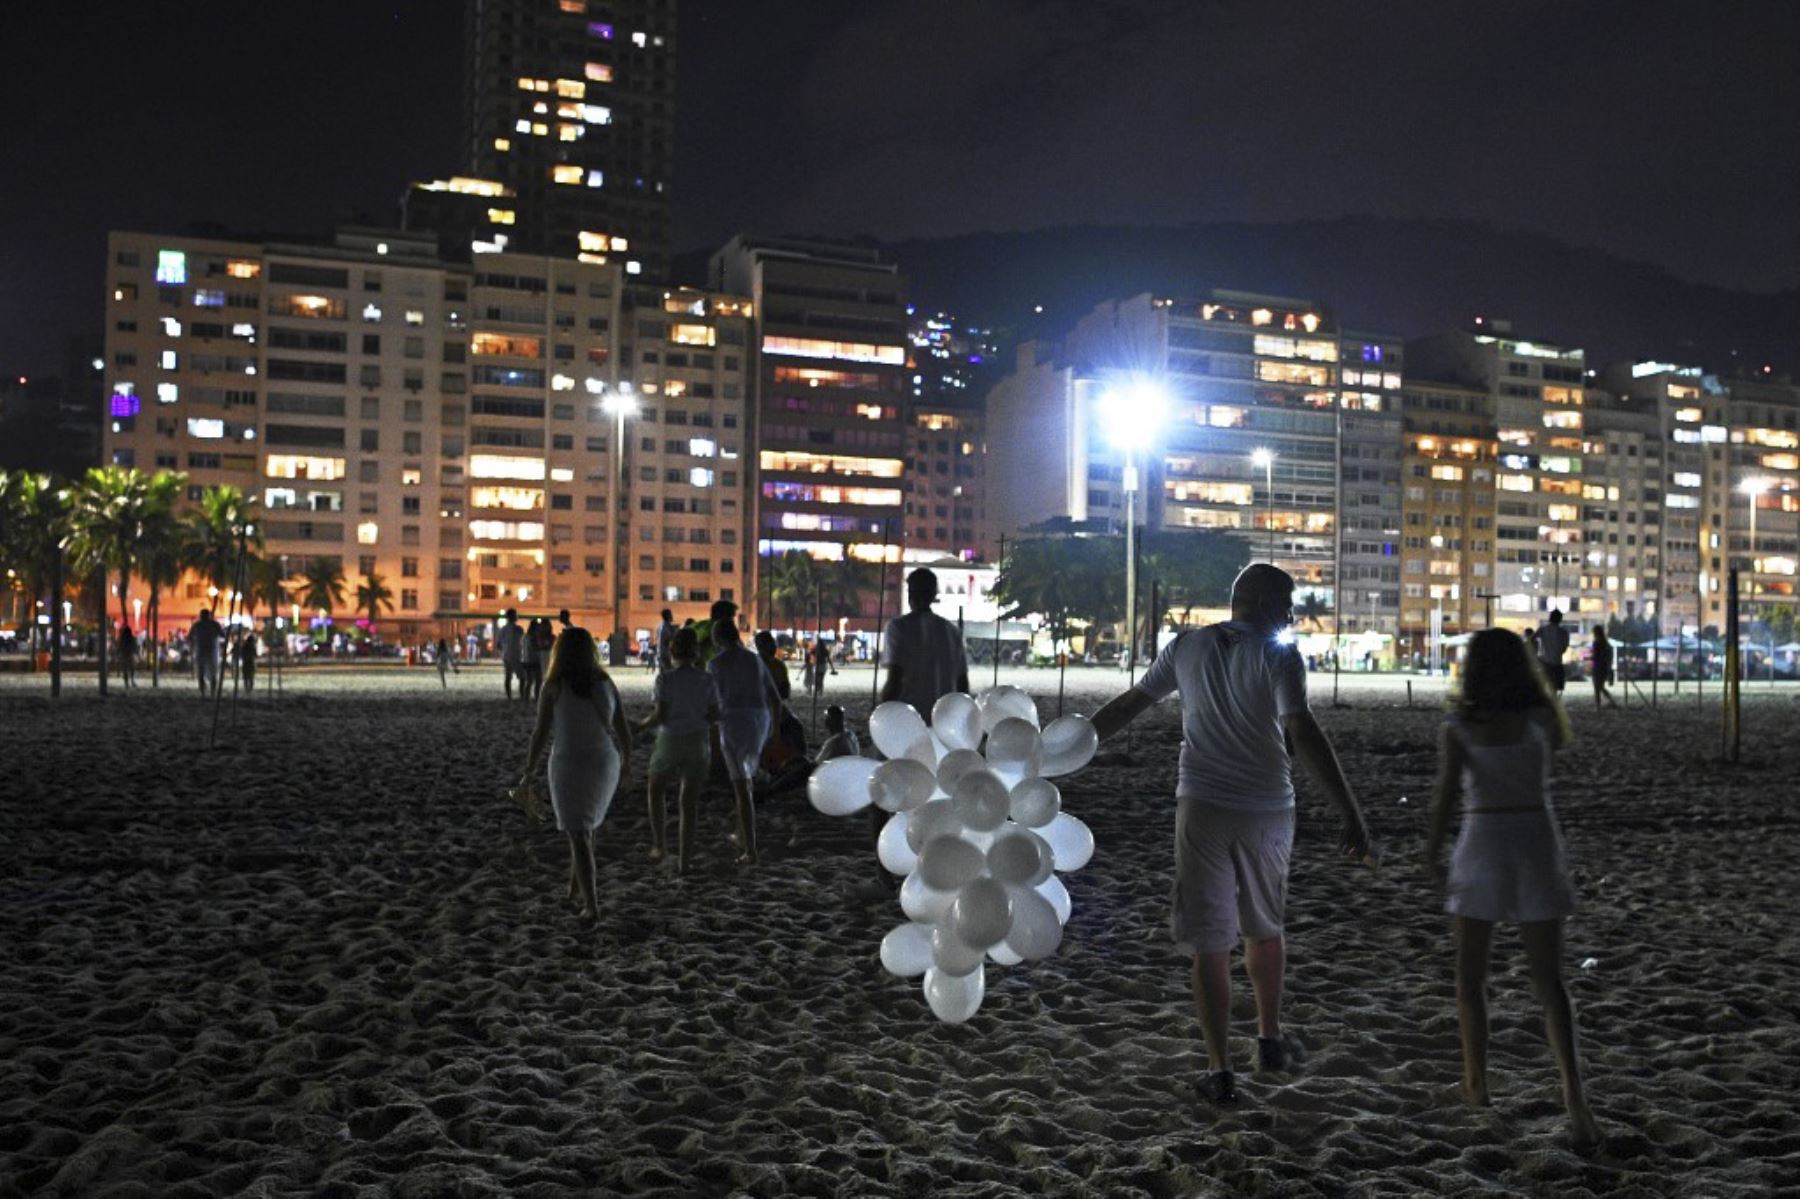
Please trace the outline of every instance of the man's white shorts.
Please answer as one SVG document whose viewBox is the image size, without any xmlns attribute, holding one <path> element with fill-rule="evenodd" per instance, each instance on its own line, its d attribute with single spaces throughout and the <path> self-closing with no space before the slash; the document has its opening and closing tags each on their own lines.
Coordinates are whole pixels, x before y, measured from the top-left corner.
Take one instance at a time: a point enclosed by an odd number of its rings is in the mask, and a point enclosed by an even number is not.
<svg viewBox="0 0 1800 1199">
<path fill-rule="evenodd" d="M 1241 938 L 1266 939 L 1281 935 L 1295 817 L 1294 807 L 1263 811 L 1228 808 L 1190 797 L 1179 798 L 1176 826 L 1176 864 L 1171 929 L 1176 944 L 1194 954 L 1229 951 Z"/>
</svg>

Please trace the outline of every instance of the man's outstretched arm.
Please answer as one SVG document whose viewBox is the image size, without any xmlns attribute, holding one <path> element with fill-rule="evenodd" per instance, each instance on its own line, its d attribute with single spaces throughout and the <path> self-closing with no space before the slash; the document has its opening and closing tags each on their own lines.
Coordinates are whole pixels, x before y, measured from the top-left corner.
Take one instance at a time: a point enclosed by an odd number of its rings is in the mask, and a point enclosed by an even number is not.
<svg viewBox="0 0 1800 1199">
<path fill-rule="evenodd" d="M 1344 775 L 1332 745 L 1310 710 L 1300 710 L 1284 717 L 1285 729 L 1291 740 L 1294 753 L 1312 777 L 1341 809 L 1345 823 L 1341 847 L 1354 858 L 1364 858 L 1370 855 L 1370 838 L 1362 811 Z"/>
<path fill-rule="evenodd" d="M 1124 728 L 1156 702 L 1149 694 L 1133 686 L 1106 703 L 1093 717 L 1092 721 L 1099 740 L 1104 741 Z"/>
</svg>

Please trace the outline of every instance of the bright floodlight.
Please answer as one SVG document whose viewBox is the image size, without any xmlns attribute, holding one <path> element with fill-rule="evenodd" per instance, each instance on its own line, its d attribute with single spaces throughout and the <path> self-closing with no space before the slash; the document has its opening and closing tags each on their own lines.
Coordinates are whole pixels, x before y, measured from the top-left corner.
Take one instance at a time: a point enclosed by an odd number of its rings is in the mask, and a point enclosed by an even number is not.
<svg viewBox="0 0 1800 1199">
<path fill-rule="evenodd" d="M 1251 454 L 1251 460 L 1254 466 L 1264 468 L 1271 465 L 1275 456 L 1272 450 L 1260 447 L 1253 450 Z"/>
<path fill-rule="evenodd" d="M 1163 383 L 1148 377 L 1135 375 L 1106 390 L 1101 399 L 1101 406 L 1109 427 L 1109 436 L 1120 449 L 1141 450 L 1150 446 L 1169 406 L 1169 394 Z"/>
<path fill-rule="evenodd" d="M 1745 479 L 1739 485 L 1739 490 L 1747 495 L 1754 496 L 1760 495 L 1771 489 L 1771 481 L 1765 478 Z"/>
<path fill-rule="evenodd" d="M 606 413 L 618 417 L 635 417 L 641 410 L 641 404 L 636 396 L 614 392 L 605 396 L 601 406 Z"/>
</svg>

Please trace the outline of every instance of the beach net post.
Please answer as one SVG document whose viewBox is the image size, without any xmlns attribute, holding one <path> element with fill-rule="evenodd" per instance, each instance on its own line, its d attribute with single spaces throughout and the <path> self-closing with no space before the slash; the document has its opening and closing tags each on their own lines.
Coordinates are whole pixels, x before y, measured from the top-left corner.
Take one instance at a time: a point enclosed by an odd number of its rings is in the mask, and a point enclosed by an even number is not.
<svg viewBox="0 0 1800 1199">
<path fill-rule="evenodd" d="M 1723 732 L 1726 739 L 1725 749 L 1733 762 L 1739 761 L 1741 753 L 1740 687 L 1741 679 L 1740 655 L 1739 572 L 1735 567 L 1727 573 L 1725 665 L 1723 675 Z"/>
</svg>

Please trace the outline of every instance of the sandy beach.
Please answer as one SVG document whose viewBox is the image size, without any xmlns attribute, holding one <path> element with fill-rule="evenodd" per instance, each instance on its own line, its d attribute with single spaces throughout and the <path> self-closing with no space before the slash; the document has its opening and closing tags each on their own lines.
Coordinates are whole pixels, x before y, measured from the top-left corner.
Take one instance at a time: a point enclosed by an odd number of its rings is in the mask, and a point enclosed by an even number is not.
<svg viewBox="0 0 1800 1199">
<path fill-rule="evenodd" d="M 1410 709 L 1398 685 L 1346 683 L 1344 709 L 1315 676 L 1314 700 L 1389 856 L 1378 872 L 1335 859 L 1336 819 L 1304 790 L 1289 912 L 1288 1024 L 1314 1052 L 1293 1078 L 1245 1076 L 1243 1105 L 1220 1113 L 1191 1098 L 1203 1061 L 1185 968 L 1166 938 L 1177 711 L 1165 704 L 1063 785 L 1065 807 L 1094 828 L 1095 859 L 1067 880 L 1075 908 L 1060 950 L 1044 963 L 987 969 L 987 1003 L 967 1025 L 939 1025 L 911 981 L 881 971 L 877 943 L 902 917 L 897 900 L 865 893 L 876 867 L 862 818 L 830 820 L 793 795 L 763 807 L 764 864 L 749 874 L 731 868 L 723 784 L 703 804 L 699 875 L 680 880 L 647 862 L 642 753 L 599 838 L 601 927 L 586 931 L 563 896 L 566 846 L 503 799 L 523 757 L 530 717 L 489 668 L 466 671 L 443 693 L 433 671 L 307 672 L 239 704 L 216 750 L 205 749 L 211 710 L 181 677 L 102 702 L 82 678 L 54 705 L 41 678 L 0 679 L 0 961 L 0 1195 L 1395 1195 L 1440 1194 L 1764 1196 L 1800 1186 L 1800 910 L 1793 893 L 1800 797 L 1794 754 L 1800 690 L 1746 687 L 1743 763 L 1719 765 L 1717 688 L 1658 710 L 1597 714 L 1581 692 L 1556 789 L 1583 907 L 1568 928 L 1568 964 L 1605 1150 L 1589 1159 L 1569 1150 L 1555 1077 L 1513 934 L 1496 942 L 1492 1110 L 1455 1103 L 1459 1062 L 1446 917 L 1418 863 L 1441 714 L 1429 696 Z M 1071 675 L 1070 710 L 1092 712 L 1118 675 Z M 866 672 L 831 680 L 859 723 L 870 708 Z M 1253 1053 L 1248 988 L 1241 987 L 1235 1028 L 1241 1069 Z M 1054 715 L 1055 677 L 1015 672 L 1020 682 Z M 622 676 L 631 714 L 646 710 L 648 681 L 636 670 Z"/>
</svg>

